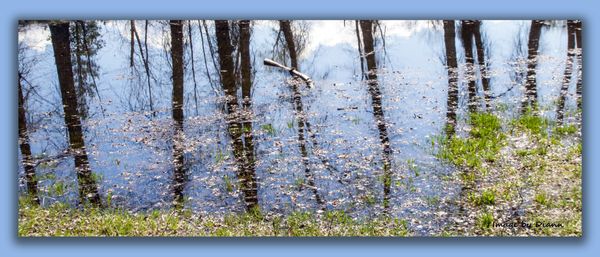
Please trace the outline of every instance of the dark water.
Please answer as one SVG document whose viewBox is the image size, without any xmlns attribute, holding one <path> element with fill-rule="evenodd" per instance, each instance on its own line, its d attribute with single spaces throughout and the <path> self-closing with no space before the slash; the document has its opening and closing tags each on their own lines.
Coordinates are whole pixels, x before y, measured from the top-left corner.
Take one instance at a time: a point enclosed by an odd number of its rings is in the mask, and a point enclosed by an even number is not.
<svg viewBox="0 0 600 257">
<path fill-rule="evenodd" d="M 413 230 L 429 233 L 447 224 L 447 215 L 456 209 L 453 203 L 459 195 L 461 185 L 455 180 L 456 168 L 436 158 L 434 142 L 445 132 L 448 86 L 443 26 L 441 21 L 381 21 L 372 24 L 372 52 L 368 51 L 365 28 L 352 21 L 292 21 L 291 28 L 297 59 L 297 69 L 313 80 L 312 88 L 283 70 L 263 65 L 263 59 L 269 58 L 292 67 L 287 38 L 278 21 L 253 21 L 250 25 L 249 53 L 251 81 L 249 108 L 244 111 L 242 87 L 244 61 L 238 24 L 228 23 L 233 74 L 216 69 L 227 65 L 221 47 L 225 46 L 216 33 L 215 21 L 183 21 L 183 118 L 174 118 L 173 68 L 172 25 L 167 21 L 135 21 L 137 38 L 134 43 L 133 66 L 131 62 L 131 21 L 86 21 L 86 34 L 71 24 L 71 47 L 76 87 L 86 88 L 78 96 L 78 107 L 89 164 L 103 203 L 136 211 L 171 208 L 178 205 L 203 213 L 242 212 L 255 201 L 264 212 L 285 214 L 294 211 L 343 210 L 356 217 L 368 217 L 386 213 L 409 220 Z M 41 203 L 47 204 L 57 201 L 75 204 L 79 202 L 77 178 L 72 154 L 64 154 L 69 144 L 50 33 L 47 24 L 28 24 L 19 28 L 19 68 L 24 95 L 28 136 L 39 185 Z M 530 21 L 483 21 L 480 26 L 486 56 L 491 98 L 490 110 L 506 120 L 519 115 L 527 65 L 527 46 Z M 542 26 L 536 74 L 539 106 L 544 116 L 554 120 L 561 87 L 567 49 L 566 22 L 558 21 Z M 465 54 L 458 20 L 455 40 L 458 62 L 458 85 L 457 134 L 464 134 L 468 97 L 468 80 L 481 76 L 479 71 L 465 72 Z M 575 112 L 575 78 L 566 101 L 566 109 Z M 21 153 L 19 159 L 20 186 L 26 192 Z M 228 92 L 226 82 L 229 75 L 234 76 L 234 92 Z M 483 96 L 482 85 L 478 79 L 476 95 Z M 86 43 L 78 45 L 76 35 L 80 35 Z M 232 109 L 232 96 L 236 97 L 236 109 Z M 573 119 L 568 110 L 565 119 Z"/>
</svg>

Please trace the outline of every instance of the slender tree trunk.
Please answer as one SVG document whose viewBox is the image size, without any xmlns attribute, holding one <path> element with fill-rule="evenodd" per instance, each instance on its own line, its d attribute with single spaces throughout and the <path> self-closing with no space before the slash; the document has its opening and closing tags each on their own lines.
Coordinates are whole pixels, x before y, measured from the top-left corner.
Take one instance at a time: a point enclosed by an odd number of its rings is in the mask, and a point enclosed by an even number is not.
<svg viewBox="0 0 600 257">
<path fill-rule="evenodd" d="M 302 83 L 298 80 L 292 82 L 293 99 L 295 115 L 297 120 L 298 130 L 298 136 L 299 148 L 302 158 L 302 162 L 305 169 L 305 176 L 309 187 L 313 192 L 317 204 L 323 207 L 324 201 L 318 193 L 318 189 L 315 182 L 315 179 L 310 169 L 310 165 L 309 160 L 307 146 L 307 141 L 305 137 L 305 127 L 307 123 L 306 115 L 303 110 L 303 106 L 301 96 L 298 83 Z"/>
<path fill-rule="evenodd" d="M 27 189 L 28 194 L 35 203 L 39 204 L 40 201 L 38 195 L 38 183 L 36 177 L 36 172 L 33 160 L 27 126 L 25 109 L 21 83 L 22 78 L 20 72 L 18 75 L 18 125 L 19 145 L 21 153 L 23 167 L 25 172 L 25 178 Z"/>
<path fill-rule="evenodd" d="M 233 114 L 231 118 L 237 113 L 238 106 L 236 90 L 235 77 L 232 56 L 232 49 L 230 37 L 230 30 L 228 22 L 223 20 L 215 20 L 215 28 L 217 39 L 217 45 L 219 57 L 219 62 L 220 66 L 219 70 L 222 78 L 221 81 L 226 95 L 233 99 L 227 99 L 227 110 L 229 114 Z M 234 119 L 229 121 L 236 121 Z"/>
<path fill-rule="evenodd" d="M 243 120 L 242 124 L 243 130 L 245 160 L 245 183 L 246 183 L 245 187 L 255 189 L 257 188 L 255 172 L 255 162 L 254 145 L 252 127 L 252 119 L 253 115 L 252 110 L 251 89 L 253 84 L 252 79 L 252 71 L 250 51 L 250 39 L 251 35 L 250 28 L 250 20 L 243 20 L 239 22 L 240 43 L 240 47 L 239 51 L 241 56 L 241 80 L 243 112 Z M 246 201 L 252 207 L 258 204 L 257 194 L 251 194 L 246 197 Z M 251 193 L 256 193 L 256 191 L 251 191 Z"/>
<path fill-rule="evenodd" d="M 144 54 L 145 52 L 145 58 L 143 59 L 145 71 L 146 71 L 146 76 L 148 89 L 149 97 L 150 110 L 153 117 L 156 114 L 153 107 L 153 100 L 151 82 L 150 83 L 151 77 L 149 63 L 148 39 L 148 25 L 149 23 L 147 19 L 145 22 L 145 26 L 144 45 L 145 49 Z M 139 37 L 138 39 L 138 45 L 139 43 Z"/>
<path fill-rule="evenodd" d="M 210 75 L 210 72 L 208 67 L 207 60 L 206 52 L 204 44 L 204 35 L 202 31 L 201 21 L 199 20 L 198 19 L 199 34 L 200 32 L 202 50 L 204 63 L 206 74 L 209 81 L 209 83 L 212 87 L 213 83 L 213 81 Z M 214 60 L 213 61 L 214 63 Z"/>
<path fill-rule="evenodd" d="M 463 46 L 465 53 L 466 70 L 465 73 L 466 80 L 468 81 L 468 91 L 469 99 L 468 106 L 471 113 L 477 111 L 477 93 L 475 73 L 474 68 L 473 45 L 473 38 L 474 32 L 473 25 L 473 21 L 467 20 L 462 21 L 461 38 L 463 42 Z"/>
<path fill-rule="evenodd" d="M 147 20 L 145 20 L 144 33 L 144 43 L 145 63 L 147 63 L 149 62 L 148 51 L 148 35 L 149 21 Z M 148 81 L 149 79 L 149 73 L 148 75 Z M 150 72 L 148 71 L 147 71 L 148 73 Z"/>
<path fill-rule="evenodd" d="M 188 23 L 188 35 L 190 46 L 190 56 L 191 60 L 192 76 L 194 84 L 194 99 L 195 103 L 196 115 L 198 115 L 198 107 L 197 88 L 196 75 L 195 70 L 194 49 L 193 44 L 192 29 L 191 20 L 189 20 Z"/>
<path fill-rule="evenodd" d="M 355 22 L 355 26 L 357 41 L 357 46 L 359 54 L 360 63 L 361 73 L 361 79 L 367 78 L 364 70 L 364 56 L 363 49 L 361 41 L 359 25 L 359 21 L 357 19 Z"/>
<path fill-rule="evenodd" d="M 573 60 L 574 62 L 576 47 L 575 49 L 576 31 L 575 33 L 576 27 L 574 20 L 567 20 L 567 31 L 568 29 L 567 38 L 567 56 L 565 64 L 565 68 L 563 78 L 563 82 L 561 87 L 559 99 L 557 105 L 557 122 L 560 126 L 563 122 L 564 112 L 566 97 L 568 93 L 568 89 L 571 82 L 572 73 L 573 69 Z"/>
<path fill-rule="evenodd" d="M 216 71 L 219 71 L 219 68 L 217 66 L 217 62 L 214 54 L 215 52 L 210 35 L 208 29 L 208 27 L 205 20 L 202 20 L 202 24 L 204 28 L 209 49 L 209 53 L 210 53 L 213 65 Z M 221 77 L 221 73 L 219 72 L 219 78 L 222 79 Z"/>
<path fill-rule="evenodd" d="M 74 156 L 75 165 L 79 184 L 79 194 L 80 200 L 83 204 L 86 200 L 95 205 L 100 205 L 100 198 L 98 192 L 97 183 L 93 178 L 89 163 L 85 145 L 77 102 L 77 97 L 74 84 L 71 60 L 71 53 L 69 36 L 69 23 L 65 22 L 53 22 L 49 24 L 51 35 L 51 39 L 53 47 L 59 82 L 63 105 L 64 117 L 69 136 L 69 144 Z"/>
<path fill-rule="evenodd" d="M 479 69 L 481 76 L 481 80 L 483 89 L 485 105 L 486 105 L 486 110 L 490 110 L 490 79 L 488 73 L 487 62 L 486 64 L 485 48 L 483 44 L 481 32 L 481 20 L 475 20 L 473 25 L 473 29 L 477 55 Z"/>
<path fill-rule="evenodd" d="M 249 109 L 250 105 L 251 92 L 252 82 L 250 48 L 250 20 L 243 20 L 239 22 L 240 38 L 241 69 L 242 79 L 242 90 L 243 104 L 245 109 Z"/>
<path fill-rule="evenodd" d="M 299 87 L 300 82 L 298 78 L 292 82 L 293 99 L 295 115 L 297 120 L 298 130 L 298 136 L 299 148 L 302 158 L 302 162 L 305 169 L 305 176 L 309 187 L 313 192 L 316 201 L 323 209 L 324 201 L 318 193 L 318 189 L 315 182 L 315 179 L 310 169 L 310 165 L 309 160 L 307 146 L 307 141 L 305 137 L 305 127 L 307 123 L 306 115 L 303 110 L 303 106 L 300 92 Z"/>
<path fill-rule="evenodd" d="M 582 46 L 582 22 L 578 20 L 574 21 L 575 25 L 576 45 L 577 50 L 576 55 L 578 65 L 577 84 L 576 90 L 577 98 L 577 104 L 579 109 L 583 108 L 582 107 L 583 100 L 582 91 L 583 73 L 583 69 Z"/>
<path fill-rule="evenodd" d="M 375 22 L 374 20 L 374 25 L 377 29 L 378 28 L 381 38 L 382 47 L 384 58 L 383 56 L 384 62 L 383 60 L 382 64 L 385 68 L 385 58 L 387 58 L 389 59 L 387 54 L 387 50 L 385 38 L 385 33 L 381 26 L 381 25 L 380 21 L 376 20 Z"/>
<path fill-rule="evenodd" d="M 134 66 L 134 62 L 135 44 L 134 36 L 135 26 L 135 22 L 134 20 L 130 20 L 130 67 L 132 67 Z"/>
<path fill-rule="evenodd" d="M 175 135 L 173 141 L 174 184 L 175 206 L 179 209 L 183 207 L 183 202 L 184 198 L 183 193 L 185 181 L 185 175 L 183 149 L 184 142 L 182 142 L 184 113 L 183 108 L 184 99 L 183 95 L 184 91 L 183 53 L 183 24 L 181 20 L 170 20 L 171 38 L 172 75 L 173 82 L 172 99 L 172 117 L 175 122 Z"/>
<path fill-rule="evenodd" d="M 456 36 L 455 29 L 455 24 L 454 20 L 443 20 L 444 28 L 444 39 L 448 77 L 448 91 L 447 104 L 446 123 L 447 121 L 446 130 L 446 136 L 449 138 L 454 135 L 456 124 L 456 113 L 458 106 L 458 68 L 455 41 Z"/>
<path fill-rule="evenodd" d="M 250 163 L 246 158 L 244 151 L 244 143 L 242 137 L 242 126 L 240 123 L 240 114 L 237 96 L 236 80 L 232 55 L 233 51 L 230 36 L 230 28 L 227 20 L 215 20 L 215 28 L 219 58 L 221 81 L 226 98 L 226 105 L 228 132 L 232 140 L 233 153 L 238 167 L 238 176 L 246 205 L 247 210 L 251 210 L 258 207 L 257 192 L 254 170 L 254 162 Z"/>
<path fill-rule="evenodd" d="M 295 69 L 299 69 L 298 65 L 296 48 L 292 31 L 291 26 L 291 22 L 288 20 L 280 20 L 280 27 L 283 32 L 289 53 L 289 54 L 291 61 L 291 67 Z"/>
<path fill-rule="evenodd" d="M 271 49 L 272 55 L 272 59 L 276 60 L 276 54 L 277 56 L 276 50 L 281 40 L 281 35 L 282 31 L 281 26 L 280 26 L 276 37 L 274 42 L 272 50 Z M 284 64 L 286 63 L 286 58 L 285 53 L 282 57 L 282 59 Z"/>
<path fill-rule="evenodd" d="M 369 91 L 371 97 L 374 117 L 379 133 L 379 137 L 383 153 L 382 158 L 383 162 L 384 192 L 384 197 L 383 204 L 385 213 L 389 214 L 389 203 L 391 188 L 391 157 L 392 151 L 390 146 L 390 142 L 387 130 L 387 126 L 383 110 L 382 101 L 382 95 L 378 84 L 376 58 L 374 49 L 373 30 L 373 21 L 367 20 L 361 20 L 360 23 L 362 34 L 364 50 L 366 57 L 368 71 L 367 72 Z"/>
<path fill-rule="evenodd" d="M 307 141 L 305 135 L 305 127 L 307 123 L 306 115 L 304 112 L 299 85 L 301 82 L 297 79 L 291 83 L 292 89 L 294 110 L 298 126 L 298 145 L 305 171 L 305 176 L 308 187 L 313 191 L 317 204 L 324 208 L 324 201 L 318 192 L 314 177 L 311 171 L 310 166 L 307 147 Z M 284 37 L 291 62 L 291 67 L 294 69 L 298 69 L 297 53 L 290 21 L 288 20 L 280 20 L 280 31 L 283 32 Z"/>
<path fill-rule="evenodd" d="M 142 50 L 142 46 L 140 38 L 134 23 L 132 23 L 132 29 L 138 44 L 138 46 L 146 74 L 148 88 L 150 109 L 152 116 L 156 115 L 153 107 L 153 103 L 152 90 L 150 80 L 150 73 L 148 55 L 147 50 L 148 52 L 147 45 L 147 25 L 146 23 L 145 40 L 146 48 L 145 46 L 146 53 Z"/>
<path fill-rule="evenodd" d="M 527 73 L 524 97 L 522 103 L 522 109 L 521 111 L 523 114 L 527 112 L 529 105 L 534 113 L 535 113 L 537 109 L 537 89 L 536 78 L 537 58 L 539 45 L 539 41 L 541 34 L 541 29 L 543 24 L 543 20 L 532 20 L 529 34 L 528 45 L 528 58 Z"/>
</svg>

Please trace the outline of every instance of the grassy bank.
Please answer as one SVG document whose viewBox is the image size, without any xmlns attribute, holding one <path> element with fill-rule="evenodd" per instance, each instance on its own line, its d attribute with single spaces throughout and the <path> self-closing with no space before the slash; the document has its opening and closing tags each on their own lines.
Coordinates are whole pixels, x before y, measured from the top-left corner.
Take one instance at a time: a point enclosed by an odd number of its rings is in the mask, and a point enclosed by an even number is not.
<svg viewBox="0 0 600 257">
<path fill-rule="evenodd" d="M 232 236 L 410 236 L 406 222 L 397 219 L 387 218 L 381 218 L 370 220 L 356 220 L 345 214 L 337 211 L 318 214 L 303 212 L 296 212 L 284 217 L 266 217 L 258 212 L 253 212 L 228 215 L 224 217 L 204 217 L 198 216 L 189 211 L 156 211 L 148 213 L 130 213 L 122 210 L 93 208 L 75 209 L 62 204 L 55 204 L 49 207 L 43 208 L 21 199 L 19 207 L 18 235 L 23 237 L 58 236 L 203 236 L 227 237 Z"/>
<path fill-rule="evenodd" d="M 457 179 L 464 185 L 458 204 L 463 211 L 462 216 L 445 229 L 444 235 L 476 235 L 509 236 L 535 235 L 542 236 L 582 236 L 582 193 L 581 189 L 582 151 L 580 128 L 573 125 L 559 126 L 539 116 L 527 114 L 517 119 L 503 121 L 489 113 L 476 113 L 471 115 L 469 122 L 470 130 L 467 136 L 447 138 L 441 141 L 438 157 L 456 165 L 461 171 Z"/>
</svg>

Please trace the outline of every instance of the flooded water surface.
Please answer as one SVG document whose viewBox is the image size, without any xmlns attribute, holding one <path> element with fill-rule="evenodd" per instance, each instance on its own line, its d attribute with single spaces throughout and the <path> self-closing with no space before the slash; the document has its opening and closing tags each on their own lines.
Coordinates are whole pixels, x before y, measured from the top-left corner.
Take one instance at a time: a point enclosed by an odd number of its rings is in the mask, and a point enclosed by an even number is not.
<svg viewBox="0 0 600 257">
<path fill-rule="evenodd" d="M 342 211 L 357 219 L 386 215 L 405 220 L 414 235 L 435 235 L 470 218 L 465 206 L 466 192 L 473 189 L 462 175 L 467 170 L 501 162 L 486 161 L 482 166 L 461 166 L 439 154 L 447 137 L 466 138 L 473 135 L 472 112 L 488 113 L 501 120 L 502 131 L 509 131 L 511 122 L 532 108 L 550 124 L 570 124 L 577 127 L 579 137 L 563 139 L 563 145 L 580 145 L 580 30 L 572 21 L 405 21 L 303 20 L 286 21 L 132 20 L 98 21 L 89 20 L 62 22 L 21 21 L 18 30 L 19 142 L 19 176 L 20 194 L 34 194 L 43 207 L 59 201 L 75 206 L 84 203 L 139 212 L 184 208 L 203 215 L 223 215 L 257 209 L 268 215 L 285 215 L 295 212 Z M 519 204 L 508 216 L 527 210 Z M 505 215 L 496 209 L 493 216 Z"/>
</svg>

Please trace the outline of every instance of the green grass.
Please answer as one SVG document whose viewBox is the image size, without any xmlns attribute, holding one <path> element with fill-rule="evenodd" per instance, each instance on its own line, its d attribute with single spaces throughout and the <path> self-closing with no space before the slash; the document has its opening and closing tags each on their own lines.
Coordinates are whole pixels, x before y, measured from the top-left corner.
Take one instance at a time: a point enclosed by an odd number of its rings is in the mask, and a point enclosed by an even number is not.
<svg viewBox="0 0 600 257">
<path fill-rule="evenodd" d="M 534 135 L 543 137 L 547 136 L 548 129 L 550 125 L 550 121 L 540 116 L 532 114 L 531 112 L 527 112 L 527 113 L 523 115 L 519 118 L 513 121 L 512 123 L 515 128 L 528 130 Z"/>
<path fill-rule="evenodd" d="M 495 192 L 492 190 L 486 190 L 482 192 L 480 199 L 481 204 L 486 205 L 494 205 L 495 203 Z"/>
<path fill-rule="evenodd" d="M 217 164 L 219 164 L 228 158 L 228 156 L 222 152 L 220 148 L 217 148 L 217 149 L 214 154 L 214 162 Z"/>
<path fill-rule="evenodd" d="M 574 125 L 570 124 L 568 125 L 558 126 L 554 128 L 554 134 L 559 135 L 568 135 L 575 134 L 578 130 L 578 128 Z"/>
<path fill-rule="evenodd" d="M 224 181 L 227 192 L 233 192 L 234 190 L 234 186 L 231 180 L 228 175 L 224 175 L 223 177 L 223 181 Z"/>
<path fill-rule="evenodd" d="M 91 174 L 91 178 L 93 182 L 98 184 L 102 182 L 103 180 L 103 175 L 98 173 L 92 172 Z"/>
<path fill-rule="evenodd" d="M 242 132 L 244 133 L 248 133 L 252 132 L 251 128 L 249 127 L 243 126 L 242 128 Z"/>
<path fill-rule="evenodd" d="M 459 171 L 460 179 L 467 191 L 461 197 L 460 202 L 467 212 L 473 215 L 471 226 L 464 231 L 464 225 L 457 225 L 460 229 L 449 227 L 444 233 L 464 235 L 521 235 L 582 236 L 581 166 L 582 148 L 580 134 L 580 126 L 571 124 L 559 126 L 554 122 L 528 112 L 517 118 L 503 122 L 492 114 L 478 113 L 471 114 L 469 120 L 469 135 L 462 137 L 461 132 L 451 137 L 439 137 L 437 157 L 455 165 Z M 519 208 L 525 211 L 520 220 L 534 224 L 538 223 L 561 224 L 561 227 L 541 226 L 523 230 L 509 230 L 501 228 L 493 228 L 495 214 L 499 222 L 512 222 L 506 216 L 519 201 L 531 204 L 521 204 Z M 524 189 L 533 190 L 533 194 L 522 194 Z"/>
<path fill-rule="evenodd" d="M 494 221 L 494 218 L 492 214 L 488 212 L 484 213 L 483 213 L 478 217 L 477 218 L 477 224 L 478 228 L 482 230 L 487 231 L 492 229 L 492 225 Z"/>
<path fill-rule="evenodd" d="M 268 123 L 269 124 L 265 124 L 261 125 L 261 129 L 267 133 L 268 135 L 272 136 L 276 135 L 276 131 L 272 124 Z"/>
<path fill-rule="evenodd" d="M 486 113 L 473 113 L 470 117 L 471 130 L 469 138 L 462 138 L 455 136 L 448 138 L 443 138 L 437 156 L 448 161 L 458 166 L 465 166 L 472 169 L 479 170 L 484 162 L 492 162 L 496 160 L 498 152 L 504 144 L 504 140 L 506 136 L 501 130 L 502 127 L 500 119 L 492 114 Z"/>
<path fill-rule="evenodd" d="M 420 174 L 420 169 L 418 165 L 416 164 L 414 159 L 408 159 L 407 162 L 408 169 L 414 172 L 414 173 L 417 178 Z"/>
<path fill-rule="evenodd" d="M 19 202 L 18 235 L 22 237 L 61 236 L 410 236 L 410 231 L 406 221 L 385 216 L 369 219 L 355 219 L 341 211 L 327 211 L 321 214 L 306 212 L 294 212 L 286 216 L 278 216 L 266 217 L 258 209 L 243 213 L 233 213 L 222 216 L 199 216 L 189 210 L 177 211 L 154 211 L 146 213 L 130 213 L 126 211 L 115 209 L 102 209 L 91 207 L 87 207 L 83 209 L 75 209 L 60 203 L 54 204 L 46 208 L 40 207 L 21 197 Z"/>
<path fill-rule="evenodd" d="M 57 179 L 56 175 L 53 173 L 44 173 L 46 174 L 36 175 L 35 178 L 38 181 L 47 181 L 45 180 L 53 181 Z"/>
<path fill-rule="evenodd" d="M 112 193 L 112 191 L 108 191 L 105 199 L 106 201 L 106 206 L 108 206 L 108 207 L 112 206 L 113 191 Z"/>
<path fill-rule="evenodd" d="M 368 193 L 362 197 L 362 199 L 368 206 L 372 206 L 376 204 L 377 203 L 376 198 L 373 194 Z"/>
<path fill-rule="evenodd" d="M 542 156 L 547 154 L 548 148 L 549 146 L 546 144 L 539 144 L 538 147 L 536 147 L 532 149 L 517 149 L 515 152 L 518 156 L 523 157 L 534 155 Z"/>
<path fill-rule="evenodd" d="M 429 206 L 436 206 L 440 204 L 441 201 L 439 197 L 437 196 L 427 196 L 426 195 L 425 200 Z"/>
<path fill-rule="evenodd" d="M 53 184 L 52 185 L 50 189 L 50 194 L 56 196 L 61 196 L 65 194 L 66 190 L 67 187 L 65 183 L 61 181 L 58 181 Z"/>
<path fill-rule="evenodd" d="M 39 169 L 54 169 L 58 167 L 58 162 L 54 161 L 49 161 L 45 162 L 41 162 L 38 166 Z"/>
<path fill-rule="evenodd" d="M 581 142 L 573 146 L 568 149 L 567 154 L 568 159 L 572 159 L 577 157 L 581 157 L 582 155 L 582 144 Z"/>
<path fill-rule="evenodd" d="M 539 204 L 544 206 L 548 206 L 550 203 L 550 202 L 546 194 L 544 193 L 539 193 L 535 195 L 534 201 Z"/>
<path fill-rule="evenodd" d="M 302 189 L 305 183 L 305 178 L 303 177 L 299 177 L 295 179 L 294 182 L 295 187 L 299 190 L 303 190 Z"/>
<path fill-rule="evenodd" d="M 494 190 L 485 190 L 479 195 L 478 195 L 472 192 L 468 194 L 469 201 L 478 206 L 487 205 L 494 205 L 496 201 L 496 194 Z"/>
</svg>

